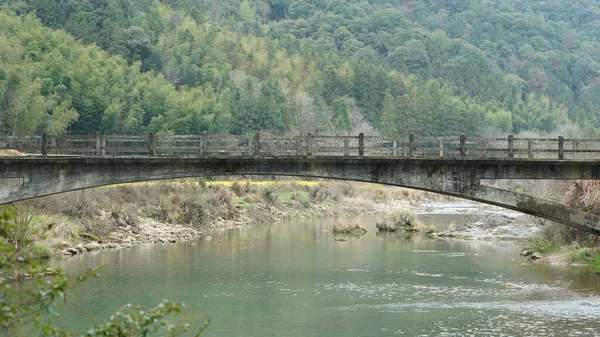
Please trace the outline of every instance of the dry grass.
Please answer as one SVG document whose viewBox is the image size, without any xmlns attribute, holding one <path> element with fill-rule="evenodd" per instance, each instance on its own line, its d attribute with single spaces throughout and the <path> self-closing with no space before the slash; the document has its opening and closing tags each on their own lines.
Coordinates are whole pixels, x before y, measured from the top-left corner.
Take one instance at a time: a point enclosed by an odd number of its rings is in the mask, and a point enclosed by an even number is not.
<svg viewBox="0 0 600 337">
<path fill-rule="evenodd" d="M 543 250 L 550 251 L 567 250 L 578 251 L 582 248 L 593 247 L 597 245 L 599 241 L 597 236 L 580 230 L 539 218 L 533 218 L 536 225 L 541 228 L 539 236 L 531 239 L 528 245 L 534 250 Z M 600 181 L 595 181 L 588 180 L 574 182 L 564 194 L 562 200 L 567 206 L 596 214 L 600 214 Z"/>
<path fill-rule="evenodd" d="M 366 234 L 368 232 L 365 228 L 361 227 L 359 223 L 355 221 L 346 218 L 344 219 L 338 219 L 331 229 L 332 233 L 336 234 L 353 235 L 357 236 Z"/>
<path fill-rule="evenodd" d="M 229 180 L 207 181 L 203 179 L 179 179 L 164 181 L 116 185 L 38 198 L 23 202 L 32 208 L 36 214 L 46 214 L 61 232 L 49 244 L 58 246 L 67 241 L 80 241 L 79 233 L 103 238 L 120 226 L 130 226 L 134 227 L 140 217 L 149 218 L 163 222 L 181 224 L 196 228 L 208 227 L 215 223 L 225 221 L 238 222 L 242 220 L 257 223 L 267 221 L 282 214 L 300 214 L 301 210 L 310 209 L 316 203 L 326 202 L 343 203 L 351 210 L 354 204 L 356 212 L 369 208 L 364 205 L 396 199 L 423 199 L 424 192 L 364 183 L 337 181 L 305 181 L 291 180 L 265 181 Z"/>
<path fill-rule="evenodd" d="M 567 205 L 571 207 L 587 211 L 596 214 L 600 214 L 600 181 L 592 180 L 584 180 L 582 181 L 578 181 L 572 184 L 568 191 L 563 195 L 563 202 Z"/>
</svg>

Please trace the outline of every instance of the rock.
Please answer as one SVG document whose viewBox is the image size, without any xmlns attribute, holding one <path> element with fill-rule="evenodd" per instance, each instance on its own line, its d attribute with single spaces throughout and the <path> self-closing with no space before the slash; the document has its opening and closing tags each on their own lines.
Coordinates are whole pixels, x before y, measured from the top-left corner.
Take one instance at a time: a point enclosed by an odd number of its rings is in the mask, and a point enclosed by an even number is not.
<svg viewBox="0 0 600 337">
<path fill-rule="evenodd" d="M 538 252 L 533 252 L 535 253 L 532 253 L 530 257 L 531 257 L 531 259 L 535 260 L 540 259 L 544 257 L 543 254 L 542 254 Z"/>
<path fill-rule="evenodd" d="M 95 242 L 93 242 L 85 245 L 84 247 L 87 251 L 91 251 L 98 250 L 101 248 L 99 244 Z"/>
<path fill-rule="evenodd" d="M 86 251 L 86 250 L 82 244 L 80 244 L 76 246 L 75 249 L 76 249 L 81 253 Z"/>
<path fill-rule="evenodd" d="M 435 236 L 443 238 L 454 238 L 455 236 L 456 235 L 448 231 L 442 231 L 444 232 L 434 233 L 429 236 Z"/>
<path fill-rule="evenodd" d="M 334 241 L 343 242 L 347 241 L 347 239 L 339 238 L 334 238 Z"/>
<path fill-rule="evenodd" d="M 112 232 L 108 234 L 108 239 L 116 241 L 119 241 L 122 237 L 122 235 L 120 233 L 116 232 Z"/>
<path fill-rule="evenodd" d="M 527 249 L 523 250 L 520 254 L 522 256 L 526 256 L 524 257 L 530 256 L 534 253 L 533 252 L 529 250 L 525 250 Z"/>
<path fill-rule="evenodd" d="M 69 248 L 66 248 L 66 251 L 70 253 L 71 255 L 75 255 L 79 253 L 79 251 L 75 248 L 71 247 L 67 247 Z"/>
<path fill-rule="evenodd" d="M 113 217 L 115 225 L 117 228 L 123 226 L 123 223 L 120 218 L 119 214 L 112 212 L 111 215 Z"/>
<path fill-rule="evenodd" d="M 108 248 L 109 248 L 113 249 L 118 247 L 118 245 L 116 243 L 112 242 L 108 244 Z"/>
</svg>

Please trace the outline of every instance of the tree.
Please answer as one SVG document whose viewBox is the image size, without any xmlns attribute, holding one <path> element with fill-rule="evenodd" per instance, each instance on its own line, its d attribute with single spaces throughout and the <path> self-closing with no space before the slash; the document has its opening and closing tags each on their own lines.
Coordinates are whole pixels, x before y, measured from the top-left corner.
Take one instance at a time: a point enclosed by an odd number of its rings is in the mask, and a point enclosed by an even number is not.
<svg viewBox="0 0 600 337">
<path fill-rule="evenodd" d="M 341 130 L 348 131 L 352 129 L 352 124 L 350 120 L 349 113 L 349 108 L 348 104 L 344 98 L 336 98 L 333 102 L 332 106 L 333 110 L 333 118 L 332 123 L 336 129 Z"/>
<path fill-rule="evenodd" d="M 395 49 L 389 56 L 390 63 L 394 65 L 398 70 L 427 76 L 429 72 L 430 59 L 429 59 L 425 45 L 421 41 L 415 40 L 409 40 L 402 46 Z"/>
<path fill-rule="evenodd" d="M 126 47 L 127 51 L 126 57 L 130 63 L 137 61 L 142 61 L 146 62 L 152 53 L 153 47 L 150 39 L 146 33 L 142 28 L 135 26 L 131 26 L 125 30 L 123 34 L 124 46 Z"/>
</svg>

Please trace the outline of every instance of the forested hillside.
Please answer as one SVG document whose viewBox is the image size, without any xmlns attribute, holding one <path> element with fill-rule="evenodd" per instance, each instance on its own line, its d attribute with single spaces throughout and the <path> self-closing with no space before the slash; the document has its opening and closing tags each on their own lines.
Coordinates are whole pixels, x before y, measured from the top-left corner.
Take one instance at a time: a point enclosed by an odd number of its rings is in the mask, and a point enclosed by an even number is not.
<svg viewBox="0 0 600 337">
<path fill-rule="evenodd" d="M 481 135 L 489 128 L 512 134 L 527 130 L 552 131 L 561 125 L 575 123 L 592 132 L 600 127 L 600 9 L 595 1 L 458 0 L 454 1 L 262 0 L 30 0 L 24 1 L 0 0 L 0 111 L 1 134 L 67 133 L 143 134 L 147 132 L 187 134 L 208 133 L 246 134 L 261 130 L 276 133 L 316 132 L 323 133 L 364 131 L 389 135 L 404 135 L 410 132 L 422 135 Z"/>
</svg>

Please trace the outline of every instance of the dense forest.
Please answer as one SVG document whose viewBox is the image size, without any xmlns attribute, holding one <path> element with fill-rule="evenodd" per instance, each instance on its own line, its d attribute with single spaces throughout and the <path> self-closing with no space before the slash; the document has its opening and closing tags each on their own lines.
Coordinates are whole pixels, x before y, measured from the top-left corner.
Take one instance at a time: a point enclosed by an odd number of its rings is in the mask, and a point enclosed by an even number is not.
<svg viewBox="0 0 600 337">
<path fill-rule="evenodd" d="M 403 1 L 399 0 L 85 0 L 0 0 L 0 133 L 9 135 L 52 134 L 143 134 L 147 132 L 185 134 L 249 134 L 259 130 L 274 133 L 338 133 L 363 131 L 373 134 L 404 135 L 410 132 L 421 135 L 481 135 L 487 132 L 517 133 L 529 130 L 551 132 L 561 125 L 575 124 L 592 133 L 600 129 L 600 11 L 596 1 L 456 0 Z"/>
</svg>

